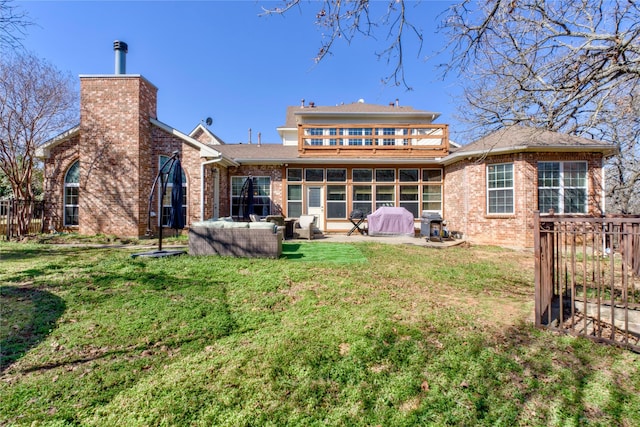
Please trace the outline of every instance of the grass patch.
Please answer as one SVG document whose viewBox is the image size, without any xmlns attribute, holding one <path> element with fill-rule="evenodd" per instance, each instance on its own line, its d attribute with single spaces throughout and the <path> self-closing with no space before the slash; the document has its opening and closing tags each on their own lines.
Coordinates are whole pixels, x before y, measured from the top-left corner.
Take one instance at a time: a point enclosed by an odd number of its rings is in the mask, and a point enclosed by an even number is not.
<svg viewBox="0 0 640 427">
<path fill-rule="evenodd" d="M 5 243 L 0 245 L 2 371 L 0 375 L 0 425 L 65 425 L 127 426 L 160 425 L 273 426 L 558 425 L 640 425 L 640 355 L 584 340 L 537 330 L 528 323 L 533 307 L 533 254 L 483 247 L 434 250 L 410 245 L 303 243 L 285 253 L 302 253 L 309 256 L 274 260 L 213 257 L 130 258 L 137 249 L 124 249 Z M 311 263 L 291 262 L 307 258 Z"/>
<path fill-rule="evenodd" d="M 283 251 L 282 256 L 288 260 L 295 261 L 318 262 L 341 263 L 365 263 L 367 260 L 358 247 L 350 244 L 334 243 L 283 243 Z"/>
</svg>

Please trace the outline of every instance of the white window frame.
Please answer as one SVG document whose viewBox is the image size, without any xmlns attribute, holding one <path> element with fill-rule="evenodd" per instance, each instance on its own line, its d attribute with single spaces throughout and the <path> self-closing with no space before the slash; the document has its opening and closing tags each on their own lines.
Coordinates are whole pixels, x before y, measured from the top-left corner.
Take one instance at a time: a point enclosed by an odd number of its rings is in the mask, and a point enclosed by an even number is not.
<svg viewBox="0 0 640 427">
<path fill-rule="evenodd" d="M 257 197 L 263 198 L 266 197 L 269 203 L 261 203 L 263 200 L 259 202 L 255 202 L 254 206 L 260 206 L 267 207 L 266 213 L 263 208 L 263 212 L 256 212 L 257 215 L 262 216 L 270 215 L 273 209 L 272 193 L 272 181 L 270 176 L 252 176 L 254 183 L 254 191 L 258 191 L 262 188 L 267 194 L 258 195 Z M 232 216 L 242 217 L 244 215 L 239 211 L 241 194 L 234 194 L 234 188 L 237 188 L 241 191 L 244 184 L 248 178 L 248 176 L 232 176 L 230 188 L 231 212 L 230 212 Z M 267 180 L 268 184 L 266 186 L 260 183 L 261 180 Z M 237 206 L 237 214 L 234 214 L 234 206 Z M 238 186 L 234 186 L 234 181 L 241 184 Z"/>
<path fill-rule="evenodd" d="M 506 163 L 494 163 L 486 165 L 486 211 L 488 215 L 513 215 L 515 212 L 515 187 L 514 189 L 515 181 L 515 169 L 513 163 L 508 162 Z M 490 187 L 490 174 L 489 167 L 503 167 L 505 166 L 510 166 L 511 170 L 511 186 Z M 490 203 L 492 193 L 501 192 L 499 191 L 511 192 L 511 207 L 510 211 L 492 211 L 492 206 Z"/>
<path fill-rule="evenodd" d="M 542 188 L 538 174 L 538 210 L 540 207 L 540 190 L 555 190 L 558 198 L 557 202 L 558 210 L 555 214 L 575 214 L 580 215 L 587 214 L 589 210 L 588 201 L 589 190 L 588 167 L 588 163 L 585 161 L 540 161 L 538 164 L 538 173 L 539 175 L 540 165 L 545 164 L 559 164 L 559 169 L 558 186 L 546 186 Z M 584 164 L 584 186 L 569 186 L 565 185 L 565 166 L 569 164 Z M 584 198 L 582 201 L 584 208 L 583 212 L 566 212 L 565 205 L 565 191 L 579 189 L 584 190 Z M 541 211 L 541 214 L 548 214 L 548 211 Z"/>
<path fill-rule="evenodd" d="M 67 180 L 71 171 L 74 167 L 79 167 L 79 161 L 77 160 L 70 165 L 66 172 L 64 176 L 63 206 L 63 222 L 64 226 L 73 227 L 79 225 L 79 196 L 80 198 L 79 189 L 79 178 L 77 182 L 67 182 Z M 77 197 L 78 201 L 78 204 L 71 204 L 67 203 L 68 189 L 72 188 L 77 189 L 78 193 Z M 68 222 L 67 209 L 68 208 L 74 209 L 77 213 L 76 218 L 76 222 Z M 78 172 L 78 178 L 79 176 L 79 170 Z"/>
</svg>

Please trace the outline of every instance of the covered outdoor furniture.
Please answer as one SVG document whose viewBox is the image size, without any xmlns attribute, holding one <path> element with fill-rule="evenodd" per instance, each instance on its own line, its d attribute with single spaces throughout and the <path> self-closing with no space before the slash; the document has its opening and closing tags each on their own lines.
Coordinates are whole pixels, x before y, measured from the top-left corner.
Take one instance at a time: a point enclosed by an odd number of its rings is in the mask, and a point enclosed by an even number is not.
<svg viewBox="0 0 640 427">
<path fill-rule="evenodd" d="M 366 218 L 365 213 L 360 210 L 356 209 L 351 212 L 349 217 L 349 221 L 354 225 L 347 234 L 349 237 L 356 229 L 362 235 L 366 235 L 367 233 L 363 225 L 362 229 L 361 226 Z"/>
<path fill-rule="evenodd" d="M 370 236 L 383 235 L 402 235 L 415 236 L 414 225 L 414 218 L 412 213 L 402 207 L 381 207 L 367 217 L 368 225 L 368 233 Z"/>
<path fill-rule="evenodd" d="M 294 237 L 299 238 L 305 238 L 311 241 L 314 237 L 314 230 L 315 228 L 316 216 L 312 215 L 301 215 L 298 219 L 294 224 Z"/>
<path fill-rule="evenodd" d="M 200 221 L 192 224 L 189 230 L 189 255 L 214 255 L 244 257 L 277 258 L 282 255 L 282 247 L 283 233 L 271 222 L 241 222 L 219 221 Z"/>
</svg>

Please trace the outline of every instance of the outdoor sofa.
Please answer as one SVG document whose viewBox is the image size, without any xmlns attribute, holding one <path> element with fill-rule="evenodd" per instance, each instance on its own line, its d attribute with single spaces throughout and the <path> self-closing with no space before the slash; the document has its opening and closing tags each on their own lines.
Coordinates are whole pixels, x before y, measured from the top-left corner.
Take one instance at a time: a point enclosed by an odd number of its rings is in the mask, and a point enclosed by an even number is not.
<svg viewBox="0 0 640 427">
<path fill-rule="evenodd" d="M 189 230 L 189 255 L 212 255 L 244 257 L 277 258 L 281 256 L 282 252 L 283 231 L 271 222 L 234 222 L 226 220 L 207 220 L 193 223 Z"/>
</svg>

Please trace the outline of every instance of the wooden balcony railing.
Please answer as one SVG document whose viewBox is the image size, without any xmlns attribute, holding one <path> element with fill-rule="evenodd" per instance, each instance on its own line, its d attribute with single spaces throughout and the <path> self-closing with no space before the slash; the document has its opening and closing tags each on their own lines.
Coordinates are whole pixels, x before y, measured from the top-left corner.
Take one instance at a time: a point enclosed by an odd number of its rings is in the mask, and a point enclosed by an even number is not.
<svg viewBox="0 0 640 427">
<path fill-rule="evenodd" d="M 449 138 L 448 125 L 442 124 L 408 125 L 393 125 L 389 124 L 367 125 L 353 124 L 331 125 L 303 124 L 298 126 L 298 146 L 300 154 L 308 157 L 333 155 L 348 156 L 366 156 L 411 157 L 416 156 L 439 157 L 448 154 L 449 148 Z"/>
</svg>

